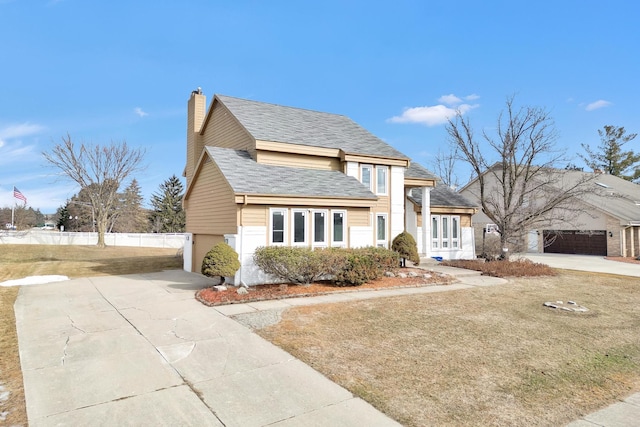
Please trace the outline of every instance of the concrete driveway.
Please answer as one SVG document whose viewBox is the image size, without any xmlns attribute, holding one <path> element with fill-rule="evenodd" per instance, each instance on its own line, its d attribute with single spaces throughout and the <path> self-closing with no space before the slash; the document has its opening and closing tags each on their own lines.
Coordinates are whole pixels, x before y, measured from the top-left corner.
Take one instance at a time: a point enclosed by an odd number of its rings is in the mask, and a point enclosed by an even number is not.
<svg viewBox="0 0 640 427">
<path fill-rule="evenodd" d="M 640 264 L 627 263 L 608 260 L 601 256 L 576 255 L 566 254 L 535 254 L 527 253 L 520 255 L 535 262 L 546 264 L 554 268 L 604 273 L 608 273 L 636 277 L 640 277 Z"/>
<path fill-rule="evenodd" d="M 397 426 L 397 423 L 311 368 L 216 310 L 194 300 L 194 291 L 212 284 L 205 277 L 180 271 L 150 274 L 88 278 L 21 288 L 15 309 L 29 426 L 83 425 L 224 426 L 309 426 L 313 425 L 370 426 Z"/>
</svg>

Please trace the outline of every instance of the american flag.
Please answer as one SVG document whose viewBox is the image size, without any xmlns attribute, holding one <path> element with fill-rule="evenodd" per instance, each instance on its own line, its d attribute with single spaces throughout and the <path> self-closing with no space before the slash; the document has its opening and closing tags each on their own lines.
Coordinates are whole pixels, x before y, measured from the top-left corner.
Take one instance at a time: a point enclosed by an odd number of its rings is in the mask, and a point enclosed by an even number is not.
<svg viewBox="0 0 640 427">
<path fill-rule="evenodd" d="M 27 199 L 14 185 L 13 194 L 14 198 L 24 201 L 25 205 L 27 204 Z"/>
</svg>

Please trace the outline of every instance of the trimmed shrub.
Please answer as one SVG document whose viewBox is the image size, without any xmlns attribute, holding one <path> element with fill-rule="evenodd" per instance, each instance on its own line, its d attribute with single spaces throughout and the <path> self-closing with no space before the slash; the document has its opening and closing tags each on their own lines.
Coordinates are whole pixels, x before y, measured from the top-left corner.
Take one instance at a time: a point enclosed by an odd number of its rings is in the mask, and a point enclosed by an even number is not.
<svg viewBox="0 0 640 427">
<path fill-rule="evenodd" d="M 230 277 L 235 275 L 241 265 L 239 261 L 237 252 L 226 243 L 218 243 L 206 254 L 203 260 L 201 271 L 202 274 L 209 277 L 215 277 L 220 276 L 221 280 L 221 284 L 225 282 L 225 277 Z"/>
<path fill-rule="evenodd" d="M 413 236 L 409 232 L 404 231 L 396 236 L 393 240 L 392 245 L 392 250 L 399 254 L 403 261 L 402 266 L 405 267 L 405 263 L 404 260 L 410 260 L 414 265 L 418 265 L 420 263 L 420 259 L 417 248 L 417 244 Z"/>
<path fill-rule="evenodd" d="M 379 278 L 387 271 L 392 271 L 396 269 L 399 264 L 399 255 L 392 251 L 383 248 L 368 247 L 364 248 L 335 250 L 339 253 L 343 253 L 345 258 L 344 267 L 335 274 L 335 281 L 337 285 L 344 286 L 358 286 Z"/>
<path fill-rule="evenodd" d="M 271 246 L 257 248 L 253 256 L 255 264 L 264 272 L 275 276 L 287 282 L 292 283 L 307 285 L 326 276 L 333 276 L 344 264 L 341 258 L 334 251 L 328 250 L 314 250 L 304 247 L 293 247 Z"/>
</svg>

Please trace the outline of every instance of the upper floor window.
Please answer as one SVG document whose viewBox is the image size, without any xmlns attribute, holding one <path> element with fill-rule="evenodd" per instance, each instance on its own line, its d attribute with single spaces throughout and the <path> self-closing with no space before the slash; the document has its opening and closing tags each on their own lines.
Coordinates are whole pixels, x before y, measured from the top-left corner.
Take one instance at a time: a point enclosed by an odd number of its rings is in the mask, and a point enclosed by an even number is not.
<svg viewBox="0 0 640 427">
<path fill-rule="evenodd" d="M 361 180 L 362 184 L 370 190 L 373 191 L 373 184 L 372 177 L 373 167 L 370 165 L 361 165 Z"/>
<path fill-rule="evenodd" d="M 384 195 L 388 194 L 387 193 L 388 167 L 384 166 L 376 166 L 376 178 L 377 176 L 376 185 L 376 194 Z"/>
</svg>

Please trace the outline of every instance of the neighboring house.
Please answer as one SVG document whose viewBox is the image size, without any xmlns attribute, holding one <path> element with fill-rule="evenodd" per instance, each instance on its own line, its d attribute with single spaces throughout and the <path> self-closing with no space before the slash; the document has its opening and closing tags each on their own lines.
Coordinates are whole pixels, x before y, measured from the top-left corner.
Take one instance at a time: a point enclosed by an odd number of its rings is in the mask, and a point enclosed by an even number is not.
<svg viewBox="0 0 640 427">
<path fill-rule="evenodd" d="M 193 92 L 188 102 L 187 159 L 185 174 L 187 185 L 184 200 L 187 232 L 192 233 L 192 271 L 199 271 L 204 254 L 216 243 L 225 241 L 238 252 L 242 267 L 232 282 L 251 285 L 270 281 L 253 263 L 253 253 L 257 247 L 270 245 L 301 246 L 314 248 L 379 246 L 389 248 L 394 237 L 407 228 L 421 245 L 422 256 L 432 256 L 430 230 L 418 226 L 418 212 L 424 212 L 431 218 L 430 191 L 436 185 L 436 177 L 425 169 L 412 164 L 409 158 L 344 116 L 216 95 L 207 111 L 205 97 L 199 90 Z M 462 237 L 466 234 L 459 230 L 459 250 L 451 251 L 446 258 L 472 254 L 473 244 Z M 455 218 L 459 212 L 454 209 L 449 212 Z"/>
<path fill-rule="evenodd" d="M 519 250 L 530 252 L 560 253 L 610 256 L 627 256 L 634 257 L 640 255 L 640 186 L 615 176 L 596 172 L 587 172 L 572 170 L 562 171 L 564 182 L 578 182 L 578 180 L 587 180 L 587 190 L 572 203 L 573 212 L 570 219 L 558 220 L 551 217 L 549 223 L 536 229 L 525 230 Z M 483 252 L 482 243 L 484 238 L 490 234 L 493 227 L 488 217 L 480 211 L 473 218 L 475 233 L 476 249 L 478 253 Z M 480 205 L 477 179 L 473 180 L 461 190 L 461 194 Z M 559 180 L 557 189 L 561 188 Z M 485 234 L 488 226 L 489 233 Z"/>
</svg>

